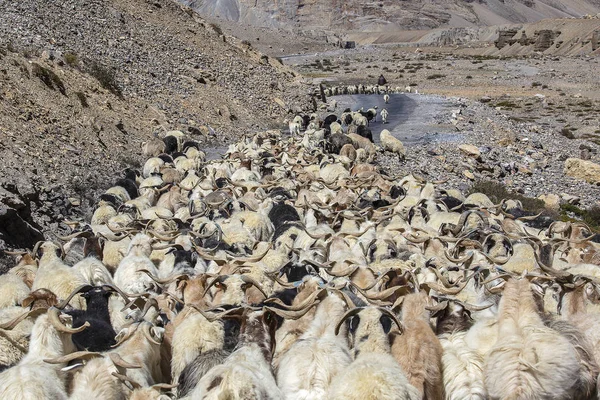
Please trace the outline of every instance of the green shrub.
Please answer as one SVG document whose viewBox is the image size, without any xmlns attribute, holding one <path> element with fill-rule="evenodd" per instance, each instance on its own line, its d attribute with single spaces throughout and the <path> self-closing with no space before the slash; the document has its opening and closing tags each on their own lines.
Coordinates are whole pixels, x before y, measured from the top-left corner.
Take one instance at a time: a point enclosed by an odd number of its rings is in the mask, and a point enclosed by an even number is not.
<svg viewBox="0 0 600 400">
<path fill-rule="evenodd" d="M 68 52 L 64 54 L 64 59 L 67 64 L 71 66 L 76 66 L 79 62 L 79 60 L 76 54 L 71 52 Z"/>
</svg>

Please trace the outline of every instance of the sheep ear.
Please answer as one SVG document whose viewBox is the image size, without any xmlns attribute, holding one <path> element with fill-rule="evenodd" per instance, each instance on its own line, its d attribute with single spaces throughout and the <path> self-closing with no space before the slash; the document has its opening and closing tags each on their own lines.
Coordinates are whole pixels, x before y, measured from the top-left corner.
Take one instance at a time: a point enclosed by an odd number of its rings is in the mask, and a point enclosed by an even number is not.
<svg viewBox="0 0 600 400">
<path fill-rule="evenodd" d="M 128 332 L 128 328 L 123 328 L 115 337 L 115 341 L 118 342 L 119 342 L 126 336 Z"/>
</svg>

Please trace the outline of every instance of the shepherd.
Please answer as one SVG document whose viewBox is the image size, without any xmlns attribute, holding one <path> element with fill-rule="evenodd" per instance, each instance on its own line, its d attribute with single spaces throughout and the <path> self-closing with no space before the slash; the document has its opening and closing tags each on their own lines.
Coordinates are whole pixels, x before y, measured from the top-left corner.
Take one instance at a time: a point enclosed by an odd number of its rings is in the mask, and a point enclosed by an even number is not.
<svg viewBox="0 0 600 400">
<path fill-rule="evenodd" d="M 387 84 L 387 81 L 383 75 L 384 74 L 381 74 L 378 79 L 378 84 L 379 86 L 383 86 Z"/>
</svg>

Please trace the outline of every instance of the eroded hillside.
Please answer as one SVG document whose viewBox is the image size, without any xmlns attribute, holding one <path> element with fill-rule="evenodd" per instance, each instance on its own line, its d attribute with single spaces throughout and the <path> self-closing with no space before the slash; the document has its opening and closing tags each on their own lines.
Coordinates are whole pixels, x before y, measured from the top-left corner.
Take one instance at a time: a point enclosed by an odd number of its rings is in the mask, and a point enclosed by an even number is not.
<svg viewBox="0 0 600 400">
<path fill-rule="evenodd" d="M 122 0 L 87 1 L 23 1 L 6 3 L 0 17 L 0 158 L 0 195 L 1 215 L 6 215 L 6 206 L 16 209 L 23 218 L 43 231 L 56 230 L 58 221 L 89 212 L 95 189 L 105 188 L 111 184 L 116 172 L 125 168 L 139 166 L 142 142 L 167 129 L 179 129 L 204 144 L 221 145 L 248 132 L 278 126 L 289 111 L 305 108 L 309 99 L 294 73 L 274 59 L 264 56 L 236 39 L 224 36 L 217 25 L 208 24 L 190 10 L 168 0 Z M 19 240 L 3 232 L 2 241 Z"/>
</svg>

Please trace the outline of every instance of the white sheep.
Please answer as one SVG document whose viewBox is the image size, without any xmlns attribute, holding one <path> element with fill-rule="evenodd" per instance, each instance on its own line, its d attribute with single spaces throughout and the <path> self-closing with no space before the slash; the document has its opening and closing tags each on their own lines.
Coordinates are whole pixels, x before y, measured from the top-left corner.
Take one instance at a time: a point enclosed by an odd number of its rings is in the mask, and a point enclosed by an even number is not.
<svg viewBox="0 0 600 400">
<path fill-rule="evenodd" d="M 327 399 L 327 393 L 330 385 L 335 376 L 353 361 L 344 338 L 335 335 L 335 328 L 331 321 L 338 321 L 343 315 L 347 306 L 336 294 L 331 294 L 320 303 L 310 325 L 306 331 L 289 349 L 280 359 L 277 374 L 277 381 L 280 388 L 285 395 L 285 400 L 292 400 Z"/>
<path fill-rule="evenodd" d="M 327 397 L 332 400 L 360 400 L 372 398 L 383 400 L 420 400 L 422 397 L 418 390 L 408 382 L 404 372 L 397 362 L 390 354 L 390 346 L 386 332 L 391 326 L 391 322 L 388 318 L 386 330 L 380 321 L 383 315 L 390 317 L 390 311 L 384 312 L 375 307 L 368 307 L 363 309 L 357 308 L 348 312 L 337 325 L 336 332 L 343 321 L 351 316 L 359 320 L 350 322 L 354 350 L 356 357 L 354 361 L 333 379 Z M 400 323 L 393 317 L 400 329 Z"/>
<path fill-rule="evenodd" d="M 403 144 L 400 140 L 396 138 L 385 128 L 380 135 L 380 139 L 381 145 L 383 149 L 397 154 L 401 157 L 405 157 L 406 153 L 406 149 L 405 149 Z"/>
<path fill-rule="evenodd" d="M 525 279 L 511 279 L 506 282 L 498 313 L 498 340 L 490 351 L 485 362 L 485 383 L 491 398 L 538 398 L 573 399 L 580 370 L 579 362 L 576 351 L 567 338 L 550 328 L 546 327 L 539 313 L 532 294 L 529 281 Z"/>
<path fill-rule="evenodd" d="M 147 275 L 139 270 L 146 269 L 154 276 L 158 276 L 158 271 L 155 265 L 149 258 L 152 252 L 152 238 L 144 234 L 138 234 L 132 239 L 128 249 L 127 255 L 122 259 L 117 268 L 114 277 L 114 281 L 115 285 L 125 292 L 139 294 L 144 293 L 151 289 L 155 288 L 155 282 Z"/>
<path fill-rule="evenodd" d="M 60 370 L 67 364 L 48 364 L 43 361 L 47 358 L 56 358 L 72 352 L 76 350 L 71 338 L 72 334 L 83 330 L 90 326 L 87 322 L 81 327 L 75 329 L 65 326 L 65 321 L 70 324 L 71 316 L 60 315 L 58 309 L 52 308 L 47 313 L 38 317 L 33 327 L 31 334 L 29 350 L 25 356 L 17 365 L 6 370 L 0 374 L 0 398 L 9 400 L 54 399 L 66 399 L 67 395 L 65 387 L 65 373 Z"/>
<path fill-rule="evenodd" d="M 388 104 L 390 99 L 390 98 L 389 94 L 385 93 L 383 97 L 385 104 Z"/>
<path fill-rule="evenodd" d="M 380 111 L 380 114 L 383 124 L 386 124 L 387 122 L 388 115 L 390 114 L 388 112 L 385 108 Z"/>
<path fill-rule="evenodd" d="M 82 275 L 65 264 L 58 255 L 62 248 L 51 242 L 44 242 L 39 247 L 43 253 L 39 261 L 39 267 L 32 285 L 32 290 L 44 288 L 49 290 L 56 294 L 59 299 L 65 299 L 76 289 L 82 285 L 87 284 Z M 70 304 L 77 308 L 82 309 L 85 303 L 81 296 L 77 296 Z"/>
</svg>

